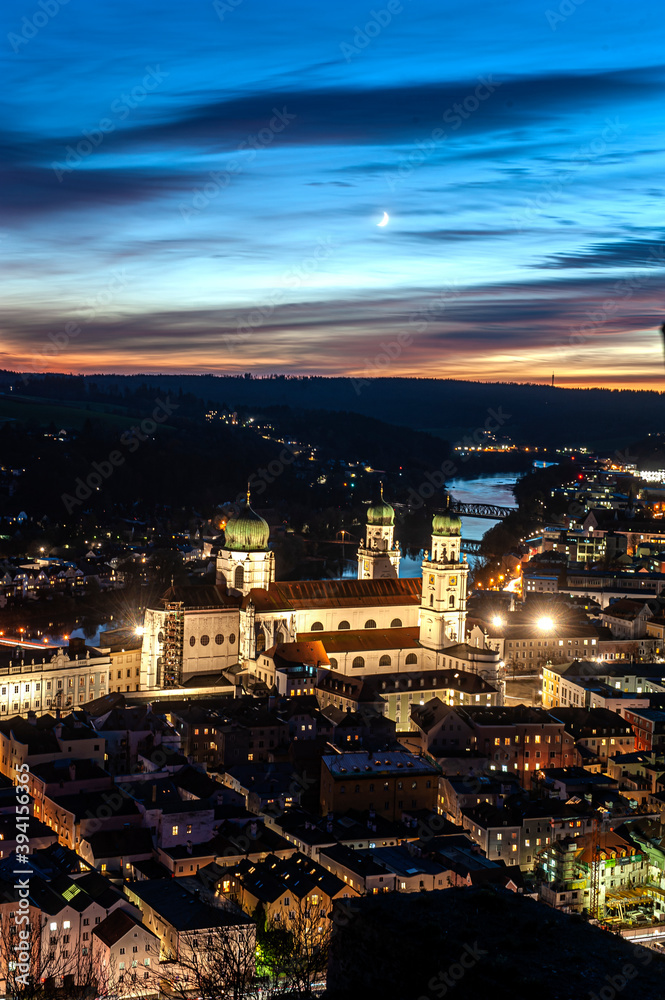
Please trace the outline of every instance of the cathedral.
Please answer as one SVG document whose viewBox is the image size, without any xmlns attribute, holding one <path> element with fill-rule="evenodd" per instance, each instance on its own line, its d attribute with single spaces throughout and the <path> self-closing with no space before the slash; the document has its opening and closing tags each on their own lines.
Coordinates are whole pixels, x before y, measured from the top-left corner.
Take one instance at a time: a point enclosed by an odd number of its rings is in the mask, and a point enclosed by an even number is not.
<svg viewBox="0 0 665 1000">
<path fill-rule="evenodd" d="M 245 506 L 227 522 L 224 546 L 216 557 L 216 585 L 172 586 L 158 607 L 146 611 L 141 667 L 142 690 L 171 688 L 240 673 L 271 688 L 275 683 L 274 654 L 296 662 L 305 649 L 322 651 L 317 664 L 343 675 L 362 676 L 373 674 L 451 670 L 477 673 L 503 696 L 503 665 L 476 628 L 470 643 L 465 636 L 468 565 L 461 551 L 461 519 L 449 510 L 433 516 L 430 548 L 423 557 L 421 578 L 399 578 L 400 550 L 394 539 L 394 510 L 381 494 L 378 502 L 368 507 L 365 537 L 358 550 L 358 579 L 276 582 L 274 554 L 268 547 L 269 525 L 251 508 L 249 492 Z"/>
</svg>

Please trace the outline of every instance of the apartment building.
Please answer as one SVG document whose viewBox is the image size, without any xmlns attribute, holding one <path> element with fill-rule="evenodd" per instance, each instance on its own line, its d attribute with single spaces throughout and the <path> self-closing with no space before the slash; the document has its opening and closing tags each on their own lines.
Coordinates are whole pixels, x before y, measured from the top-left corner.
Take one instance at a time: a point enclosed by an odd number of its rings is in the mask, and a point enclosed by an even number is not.
<svg viewBox="0 0 665 1000">
<path fill-rule="evenodd" d="M 436 806 L 439 769 L 429 762 L 406 752 L 394 751 L 375 752 L 350 752 L 323 756 L 321 762 L 321 781 L 320 800 L 323 814 L 345 812 L 349 810 L 374 810 L 377 814 L 390 819 L 400 819 L 403 813 L 421 809 L 434 810 Z"/>
<path fill-rule="evenodd" d="M 127 898 L 140 911 L 143 924 L 160 942 L 159 957 L 161 961 L 180 960 L 187 961 L 198 948 L 214 948 L 221 935 L 237 943 L 238 951 L 246 954 L 255 947 L 255 924 L 236 907 L 220 907 L 211 905 L 184 887 L 169 879 L 148 879 L 129 882 L 124 885 Z"/>
<path fill-rule="evenodd" d="M 27 718 L 19 716 L 7 719 L 0 719 L 0 772 L 13 779 L 26 763 L 31 771 L 37 765 L 67 758 L 90 760 L 103 769 L 105 752 L 105 739 L 82 722 L 80 717 L 73 714 L 61 720 L 49 715 L 37 716 L 35 712 L 29 712 Z"/>
<path fill-rule="evenodd" d="M 485 709 L 465 708 L 455 708 L 455 712 L 473 731 L 471 747 L 489 759 L 489 770 L 517 774 L 521 780 L 528 788 L 534 773 L 546 767 L 571 765 L 577 763 L 578 756 L 572 735 L 567 732 L 564 724 L 542 709 L 520 705 Z"/>
</svg>

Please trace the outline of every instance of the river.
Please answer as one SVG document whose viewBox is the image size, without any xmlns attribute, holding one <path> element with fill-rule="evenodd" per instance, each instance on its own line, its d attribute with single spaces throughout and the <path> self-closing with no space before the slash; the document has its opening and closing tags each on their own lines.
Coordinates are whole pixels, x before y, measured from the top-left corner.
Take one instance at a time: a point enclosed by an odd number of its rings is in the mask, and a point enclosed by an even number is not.
<svg viewBox="0 0 665 1000">
<path fill-rule="evenodd" d="M 457 501 L 468 503 L 484 503 L 505 506 L 517 506 L 511 487 L 525 472 L 493 474 L 472 479 L 456 478 L 446 482 L 446 488 Z M 499 521 L 490 519 L 462 516 L 462 538 L 469 540 L 480 540 L 485 533 Z M 404 556 L 400 564 L 400 577 L 411 577 L 421 575 L 422 550 L 415 558 Z M 467 557 L 470 565 L 474 565 L 476 557 L 472 555 Z"/>
</svg>

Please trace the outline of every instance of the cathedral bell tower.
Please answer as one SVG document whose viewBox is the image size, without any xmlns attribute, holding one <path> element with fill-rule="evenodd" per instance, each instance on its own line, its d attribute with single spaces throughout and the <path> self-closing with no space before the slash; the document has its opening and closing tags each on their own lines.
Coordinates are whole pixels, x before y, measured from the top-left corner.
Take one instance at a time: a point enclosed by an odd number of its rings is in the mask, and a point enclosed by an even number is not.
<svg viewBox="0 0 665 1000">
<path fill-rule="evenodd" d="M 226 525 L 224 547 L 218 554 L 216 564 L 216 585 L 225 586 L 230 594 L 246 596 L 253 587 L 267 589 L 275 578 L 274 553 L 268 549 L 269 527 L 266 521 L 251 509 L 250 502 L 250 491 L 248 486 L 246 504 L 242 510 L 230 518 Z"/>
<path fill-rule="evenodd" d="M 399 565 L 401 556 L 399 546 L 394 544 L 394 510 L 383 498 L 383 483 L 380 488 L 380 500 L 368 508 L 365 541 L 359 548 L 357 556 L 358 564 L 358 579 L 370 579 L 395 578 L 399 576 Z"/>
<path fill-rule="evenodd" d="M 453 644 L 465 642 L 466 602 L 468 567 L 465 559 L 461 562 L 461 519 L 449 510 L 449 497 L 446 513 L 434 515 L 432 526 L 432 551 L 426 554 L 422 564 L 423 577 L 420 616 L 420 644 L 429 649 L 442 649 Z"/>
</svg>

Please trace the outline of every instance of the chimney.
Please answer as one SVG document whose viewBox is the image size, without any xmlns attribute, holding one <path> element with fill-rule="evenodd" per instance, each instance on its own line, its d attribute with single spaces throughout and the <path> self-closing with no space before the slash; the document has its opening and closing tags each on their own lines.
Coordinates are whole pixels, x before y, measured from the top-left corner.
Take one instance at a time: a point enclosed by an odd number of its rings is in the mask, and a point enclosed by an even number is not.
<svg viewBox="0 0 665 1000">
<path fill-rule="evenodd" d="M 252 821 L 250 824 L 250 837 L 255 838 L 257 837 L 257 832 L 258 828 L 257 823 L 256 821 Z"/>
<path fill-rule="evenodd" d="M 72 782 L 76 780 L 76 763 L 72 760 L 69 765 L 69 777 Z"/>
<path fill-rule="evenodd" d="M 68 650 L 71 659 L 73 656 L 84 655 L 86 652 L 85 638 L 75 637 L 77 638 L 69 638 Z"/>
<path fill-rule="evenodd" d="M 54 728 L 54 734 L 57 739 L 61 739 L 63 730 L 63 726 L 61 721 L 58 721 Z"/>
<path fill-rule="evenodd" d="M 187 842 L 186 848 L 187 852 L 188 855 L 192 855 L 193 851 L 192 843 L 189 839 Z"/>
<path fill-rule="evenodd" d="M 37 725 L 37 716 L 35 710 L 29 710 L 27 714 L 27 721 L 31 724 L 35 726 Z"/>
</svg>

